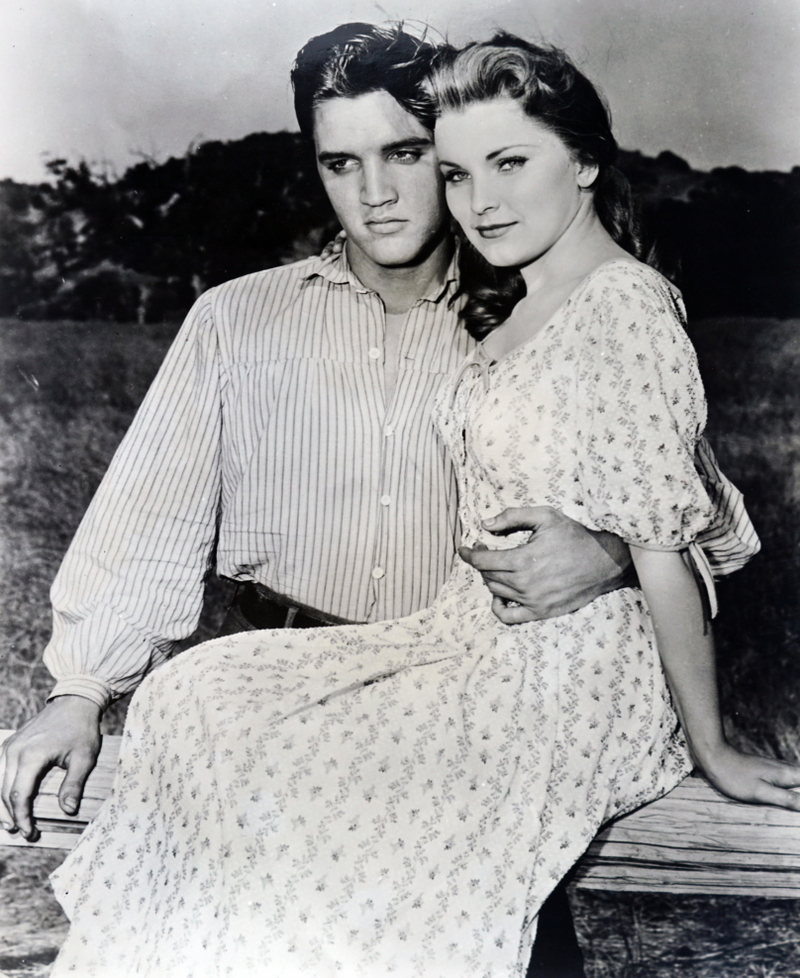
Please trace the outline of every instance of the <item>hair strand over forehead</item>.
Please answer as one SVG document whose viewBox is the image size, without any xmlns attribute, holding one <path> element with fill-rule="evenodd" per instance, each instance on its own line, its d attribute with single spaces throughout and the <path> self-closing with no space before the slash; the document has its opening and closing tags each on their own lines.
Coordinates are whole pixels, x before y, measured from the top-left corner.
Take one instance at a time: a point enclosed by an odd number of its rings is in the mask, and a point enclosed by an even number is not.
<svg viewBox="0 0 800 978">
<path fill-rule="evenodd" d="M 434 116 L 432 100 L 425 83 L 440 53 L 440 47 L 428 41 L 426 29 L 416 36 L 399 23 L 381 26 L 358 22 L 342 25 L 327 33 L 311 39 L 298 53 L 291 75 L 297 119 L 302 133 L 309 138 L 313 137 L 313 116 L 315 107 L 332 97 L 355 98 L 372 92 L 385 90 L 407 111 L 429 129 L 433 128 Z"/>
</svg>

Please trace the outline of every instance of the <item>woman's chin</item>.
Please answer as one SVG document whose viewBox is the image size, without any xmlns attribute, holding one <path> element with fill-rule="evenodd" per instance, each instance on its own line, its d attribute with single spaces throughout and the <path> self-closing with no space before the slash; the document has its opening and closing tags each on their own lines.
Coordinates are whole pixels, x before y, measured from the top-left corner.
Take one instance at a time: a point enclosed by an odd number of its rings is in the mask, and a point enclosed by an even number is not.
<svg viewBox="0 0 800 978">
<path fill-rule="evenodd" d="M 523 253 L 521 249 L 501 240 L 490 240 L 479 237 L 469 236 L 470 242 L 486 261 L 497 267 L 519 267 L 528 263 L 533 260 L 527 252 Z"/>
</svg>

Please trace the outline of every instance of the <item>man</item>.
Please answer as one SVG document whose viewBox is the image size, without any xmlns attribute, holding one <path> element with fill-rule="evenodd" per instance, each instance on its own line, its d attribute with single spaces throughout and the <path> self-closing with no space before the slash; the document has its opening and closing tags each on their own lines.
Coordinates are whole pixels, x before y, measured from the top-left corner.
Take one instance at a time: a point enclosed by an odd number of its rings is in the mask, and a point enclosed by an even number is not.
<svg viewBox="0 0 800 978">
<path fill-rule="evenodd" d="M 3 797 L 12 825 L 28 839 L 36 837 L 30 808 L 41 773 L 56 764 L 67 769 L 59 796 L 63 811 L 74 814 L 99 747 L 101 713 L 112 699 L 134 688 L 197 624 L 205 574 L 213 558 L 220 574 L 240 583 L 225 630 L 389 619 L 411 613 L 431 603 L 450 570 L 458 538 L 454 475 L 429 419 L 435 390 L 473 345 L 459 323 L 454 248 L 431 136 L 432 121 L 421 88 L 436 50 L 403 32 L 353 23 L 312 41 L 300 52 L 293 74 L 298 122 L 315 144 L 319 173 L 347 237 L 344 253 L 257 273 L 213 289 L 195 303 L 82 523 L 53 587 L 54 633 L 44 659 L 58 681 L 48 703 L 8 744 Z M 537 531 L 528 545 L 511 550 L 461 552 L 481 572 L 494 596 L 493 610 L 506 624 L 564 613 L 621 584 L 629 558 L 621 542 L 605 534 L 592 534 L 554 512 L 538 509 L 500 513 L 493 528 L 500 534 L 519 527 Z M 549 974 L 582 973 L 568 917 L 564 928 L 573 959 Z"/>
</svg>

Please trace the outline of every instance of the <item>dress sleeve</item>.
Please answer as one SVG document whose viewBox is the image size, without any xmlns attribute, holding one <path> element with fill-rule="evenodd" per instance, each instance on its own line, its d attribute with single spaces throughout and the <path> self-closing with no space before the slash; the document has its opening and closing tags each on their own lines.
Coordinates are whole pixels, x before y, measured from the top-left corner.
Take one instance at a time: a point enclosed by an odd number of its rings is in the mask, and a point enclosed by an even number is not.
<svg viewBox="0 0 800 978">
<path fill-rule="evenodd" d="M 695 450 L 706 421 L 706 405 L 695 353 L 683 327 L 684 315 L 680 298 L 657 272 L 628 263 L 599 275 L 582 299 L 586 335 L 578 365 L 580 417 L 578 472 L 588 519 L 595 527 L 615 533 L 626 541 L 648 549 L 673 550 L 686 548 L 710 522 L 714 510 L 695 468 Z"/>
<path fill-rule="evenodd" d="M 221 372 L 216 329 L 208 294 L 198 300 L 178 334 L 83 519 L 52 586 L 53 633 L 43 660 L 58 682 L 50 695 L 79 694 L 105 708 L 110 700 L 135 688 L 149 670 L 169 656 L 176 641 L 192 633 L 201 613 L 204 577 L 213 551 L 220 486 Z"/>
</svg>

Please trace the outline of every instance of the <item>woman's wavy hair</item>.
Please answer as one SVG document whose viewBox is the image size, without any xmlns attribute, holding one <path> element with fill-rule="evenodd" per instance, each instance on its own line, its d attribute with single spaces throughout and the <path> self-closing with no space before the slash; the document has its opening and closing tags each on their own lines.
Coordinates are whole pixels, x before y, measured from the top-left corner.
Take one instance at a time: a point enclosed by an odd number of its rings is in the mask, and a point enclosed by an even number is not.
<svg viewBox="0 0 800 978">
<path fill-rule="evenodd" d="M 525 113 L 557 135 L 578 163 L 598 166 L 598 175 L 591 188 L 597 214 L 604 227 L 619 245 L 644 262 L 655 263 L 655 254 L 644 241 L 641 224 L 626 177 L 615 166 L 619 148 L 612 133 L 610 112 L 600 93 L 559 48 L 534 44 L 502 31 L 487 42 L 474 42 L 460 51 L 444 50 L 428 82 L 440 115 L 445 110 L 462 110 L 472 104 L 507 97 L 519 102 Z M 469 331 L 480 339 L 505 320 L 527 290 L 518 269 L 493 267 L 462 237 L 460 250 L 461 292 L 467 296 L 462 316 Z"/>
</svg>

